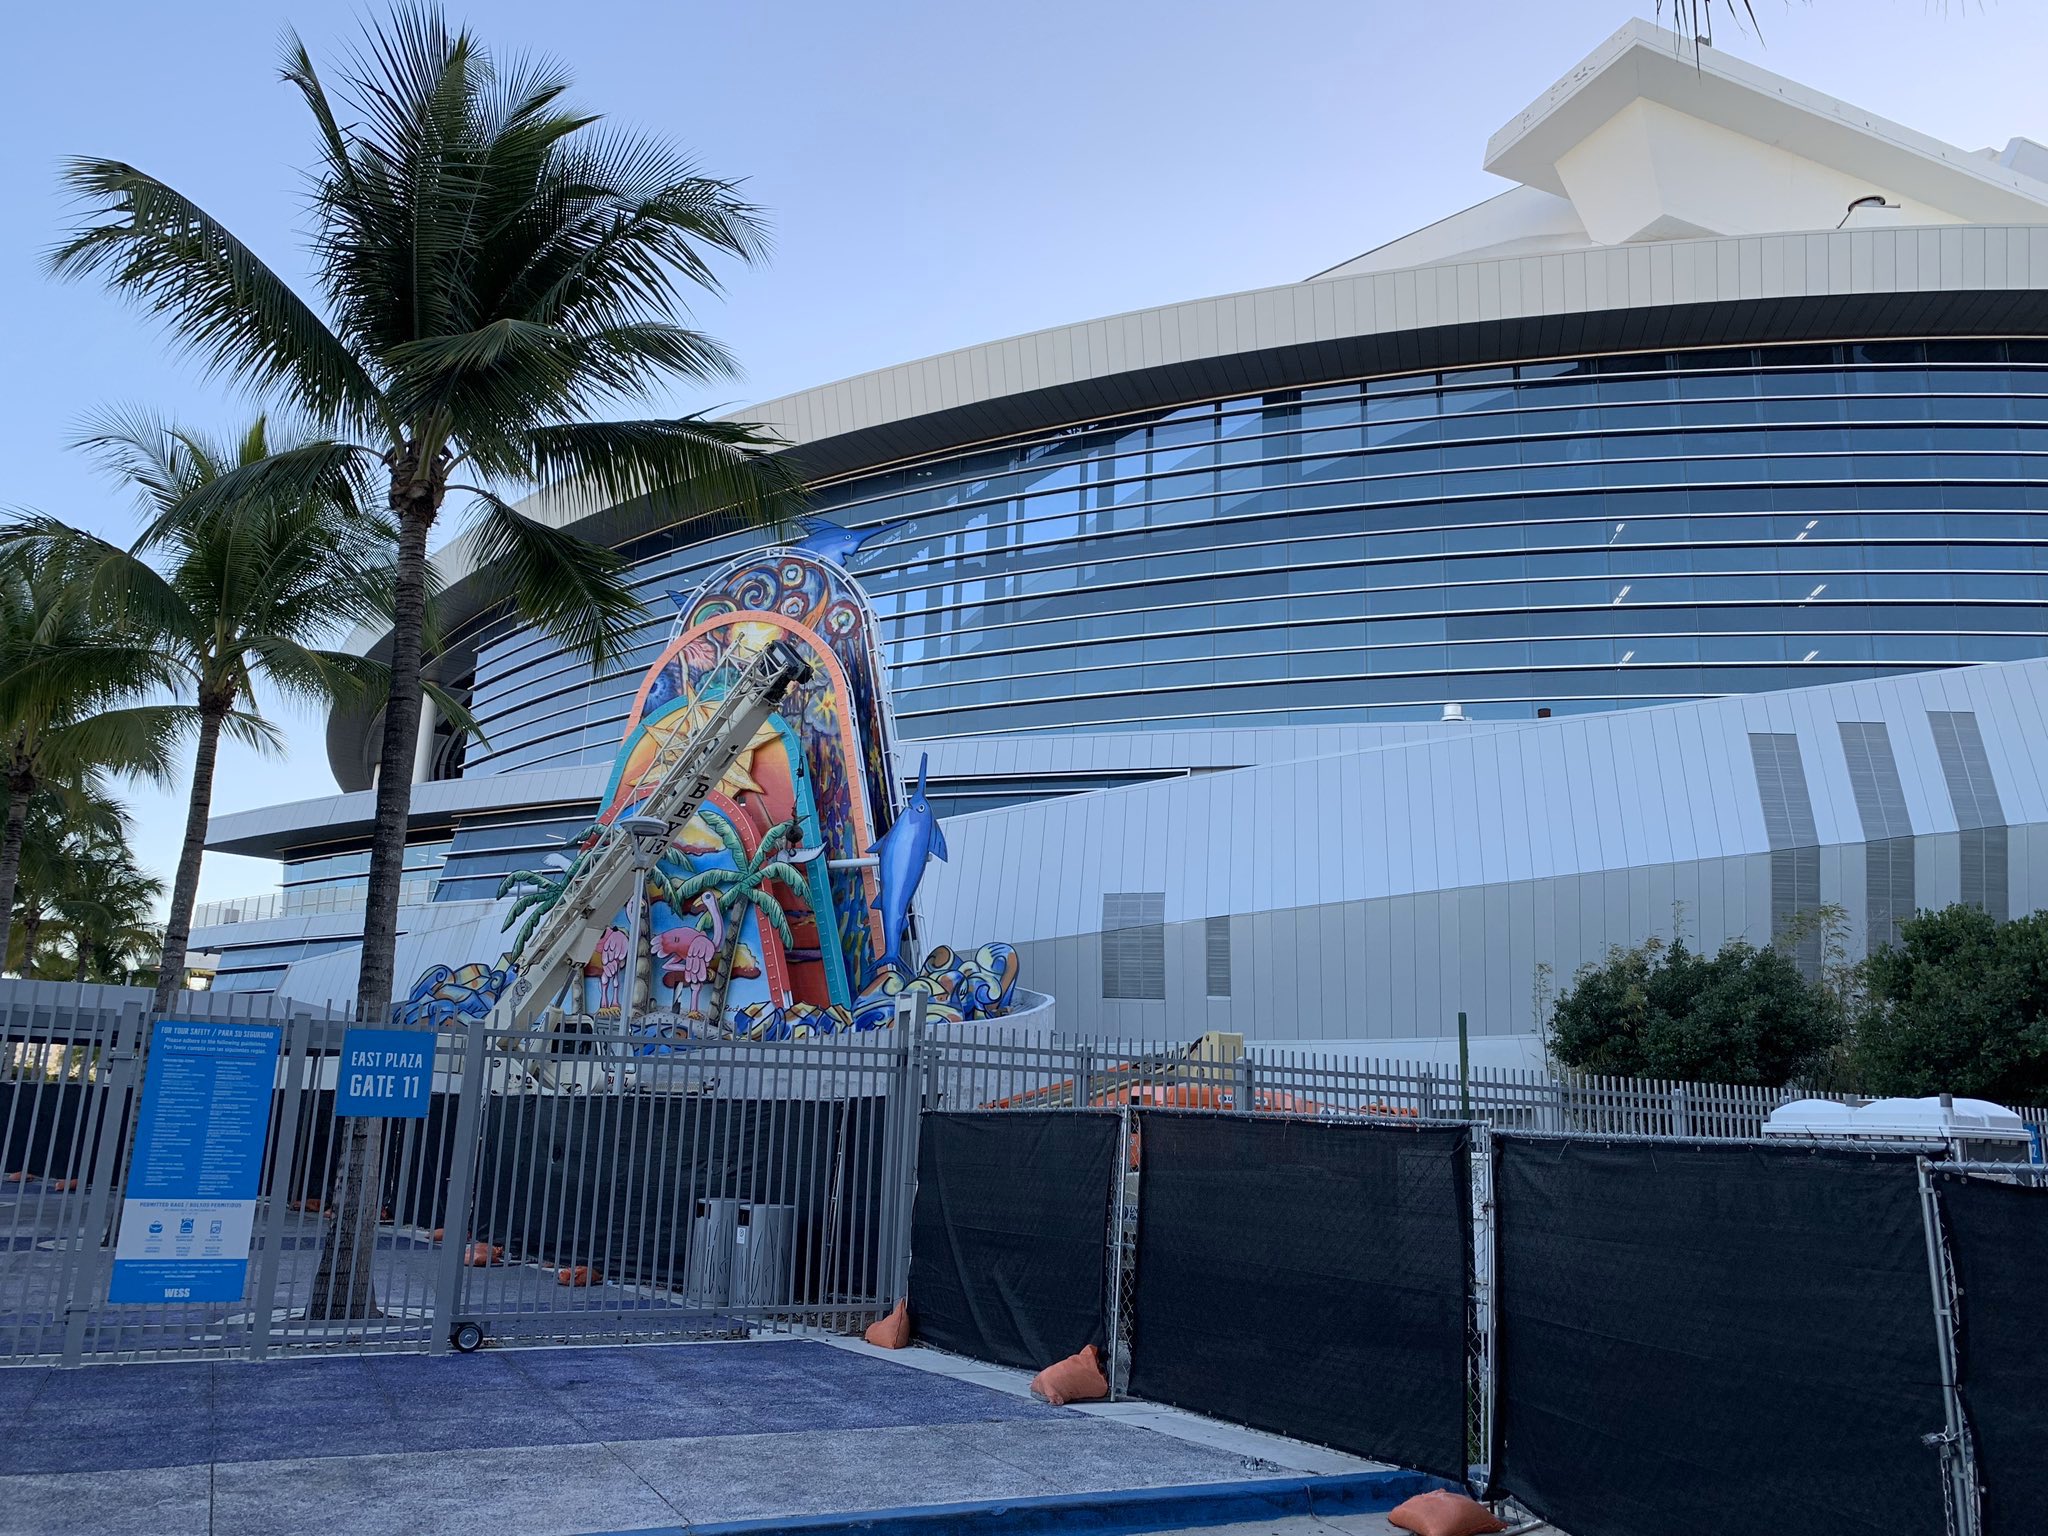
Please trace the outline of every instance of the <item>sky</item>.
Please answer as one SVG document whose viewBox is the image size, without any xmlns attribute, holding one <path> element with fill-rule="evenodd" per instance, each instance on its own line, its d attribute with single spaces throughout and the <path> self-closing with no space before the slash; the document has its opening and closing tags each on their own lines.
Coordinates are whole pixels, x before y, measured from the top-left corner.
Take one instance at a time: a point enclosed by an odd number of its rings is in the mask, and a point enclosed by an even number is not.
<svg viewBox="0 0 2048 1536">
<path fill-rule="evenodd" d="M 874 368 L 1035 329 L 1185 299 L 1296 281 L 1505 188 L 1479 168 L 1485 140 L 1649 0 L 1035 0 L 1029 7 L 944 0 L 575 0 L 480 0 L 449 8 L 499 51 L 553 53 L 573 68 L 576 103 L 687 147 L 707 173 L 740 179 L 773 219 L 774 255 L 698 305 L 697 320 L 738 354 L 744 378 L 659 402 L 675 410 L 730 409 Z M 49 280 L 42 259 L 71 216 L 55 171 L 73 153 L 127 159 L 197 200 L 294 282 L 301 282 L 310 123 L 275 66 L 287 24 L 325 61 L 356 39 L 374 7 L 323 0 L 93 0 L 14 9 L 8 20 L 9 89 L 0 96 L 0 339 L 0 507 L 30 507 L 126 540 L 135 531 L 132 506 L 69 445 L 88 412 L 139 403 L 211 432 L 239 430 L 259 406 L 181 360 L 153 324 L 98 288 Z M 1762 66 L 1968 149 L 2048 134 L 2038 83 L 2048 51 L 2048 5 L 2029 0 L 1754 0 L 1756 30 L 1721 25 L 1715 43 Z M 291 742 L 285 757 L 226 747 L 213 802 L 217 813 L 332 793 L 320 717 L 266 700 Z M 168 879 L 185 818 L 184 787 L 125 786 L 140 858 Z M 201 900 L 271 889 L 275 863 L 209 854 Z"/>
</svg>

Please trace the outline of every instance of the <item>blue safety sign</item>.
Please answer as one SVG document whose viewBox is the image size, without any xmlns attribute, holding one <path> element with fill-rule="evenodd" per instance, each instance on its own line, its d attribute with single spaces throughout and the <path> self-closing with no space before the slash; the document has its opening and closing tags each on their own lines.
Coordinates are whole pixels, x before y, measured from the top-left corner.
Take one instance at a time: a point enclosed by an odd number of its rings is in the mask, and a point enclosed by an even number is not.
<svg viewBox="0 0 2048 1536">
<path fill-rule="evenodd" d="M 281 1031 L 277 1026 L 164 1020 L 152 1033 L 109 1290 L 110 1303 L 239 1301 L 244 1293 L 274 1090 Z"/>
<path fill-rule="evenodd" d="M 339 1117 L 423 1118 L 428 1114 L 430 1081 L 436 1037 L 432 1032 L 353 1028 L 345 1033 L 336 1085 L 335 1114 Z"/>
</svg>

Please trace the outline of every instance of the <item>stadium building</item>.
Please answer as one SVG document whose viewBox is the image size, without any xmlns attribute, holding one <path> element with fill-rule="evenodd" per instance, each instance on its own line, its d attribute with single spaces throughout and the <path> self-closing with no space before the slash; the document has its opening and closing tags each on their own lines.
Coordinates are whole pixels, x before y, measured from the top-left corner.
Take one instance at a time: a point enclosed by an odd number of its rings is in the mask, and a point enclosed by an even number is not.
<svg viewBox="0 0 2048 1536">
<path fill-rule="evenodd" d="M 879 617 L 900 736 L 923 752 L 952 853 L 919 897 L 925 942 L 1011 939 L 1064 1031 L 1414 1042 L 1450 1033 L 1459 1010 L 1511 1055 L 1533 1034 L 1545 989 L 1609 947 L 1680 927 L 1695 942 L 1772 938 L 1822 904 L 1846 910 L 1856 948 L 1884 941 L 1913 910 L 1965 898 L 2009 914 L 2048 904 L 2024 854 L 2048 817 L 2039 762 L 2047 719 L 2048 571 L 2048 148 L 1965 151 L 1635 21 L 1510 120 L 1485 146 L 1500 194 L 1298 283 L 1096 319 L 881 369 L 741 411 L 787 438 Z M 639 681 L 686 592 L 760 536 L 698 537 L 624 504 L 575 525 L 629 555 L 649 611 L 639 648 L 600 677 L 486 599 L 460 540 L 440 554 L 447 635 L 434 675 L 468 699 L 484 737 L 422 736 L 400 969 L 476 917 L 507 871 L 536 866 L 591 819 Z M 340 795 L 215 818 L 209 847 L 284 860 L 280 893 L 203 910 L 194 945 L 220 955 L 215 987 L 323 999 L 352 993 L 379 721 L 341 709 L 327 730 Z"/>
</svg>

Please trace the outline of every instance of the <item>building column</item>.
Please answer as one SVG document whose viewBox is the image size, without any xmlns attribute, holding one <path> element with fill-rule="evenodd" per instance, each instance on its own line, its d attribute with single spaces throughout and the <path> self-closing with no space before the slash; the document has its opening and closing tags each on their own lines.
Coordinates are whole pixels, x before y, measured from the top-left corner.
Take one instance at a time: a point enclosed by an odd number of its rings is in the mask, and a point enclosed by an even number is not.
<svg viewBox="0 0 2048 1536">
<path fill-rule="evenodd" d="M 418 737 L 416 742 L 412 781 L 416 785 L 428 782 L 432 776 L 435 730 L 440 716 L 432 696 L 423 694 L 421 700 Z"/>
</svg>

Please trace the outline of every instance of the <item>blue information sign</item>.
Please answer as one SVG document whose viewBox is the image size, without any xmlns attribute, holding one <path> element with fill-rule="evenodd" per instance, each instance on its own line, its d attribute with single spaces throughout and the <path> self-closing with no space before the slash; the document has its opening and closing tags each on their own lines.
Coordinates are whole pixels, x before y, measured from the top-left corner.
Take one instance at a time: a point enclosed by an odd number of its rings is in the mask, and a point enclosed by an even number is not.
<svg viewBox="0 0 2048 1536">
<path fill-rule="evenodd" d="M 152 1034 L 109 1291 L 110 1303 L 239 1301 L 244 1294 L 255 1212 L 261 1181 L 281 1033 L 277 1026 L 165 1020 Z"/>
<path fill-rule="evenodd" d="M 345 1033 L 335 1097 L 335 1114 L 339 1117 L 423 1118 L 428 1114 L 430 1080 L 436 1037 L 432 1032 L 354 1028 Z"/>
</svg>

